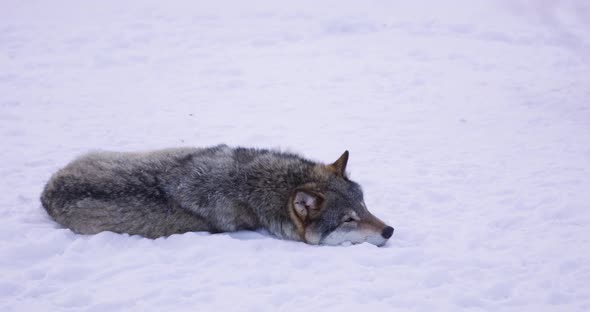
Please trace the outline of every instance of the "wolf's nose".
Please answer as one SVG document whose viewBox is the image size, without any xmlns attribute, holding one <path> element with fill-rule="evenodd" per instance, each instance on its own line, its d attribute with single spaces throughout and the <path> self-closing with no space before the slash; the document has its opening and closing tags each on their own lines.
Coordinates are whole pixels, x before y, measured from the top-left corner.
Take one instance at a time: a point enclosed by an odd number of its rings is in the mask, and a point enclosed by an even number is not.
<svg viewBox="0 0 590 312">
<path fill-rule="evenodd" d="M 394 228 L 390 226 L 386 226 L 382 231 L 381 235 L 382 235 L 383 238 L 388 239 L 393 235 L 394 229 Z"/>
</svg>

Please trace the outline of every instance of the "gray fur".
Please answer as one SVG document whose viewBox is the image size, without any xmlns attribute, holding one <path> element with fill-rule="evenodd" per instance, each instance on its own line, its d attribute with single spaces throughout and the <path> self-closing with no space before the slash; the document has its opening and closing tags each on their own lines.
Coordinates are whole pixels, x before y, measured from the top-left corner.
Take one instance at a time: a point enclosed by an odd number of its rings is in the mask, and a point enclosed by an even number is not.
<svg viewBox="0 0 590 312">
<path fill-rule="evenodd" d="M 351 209 L 364 216 L 371 216 L 362 203 L 362 193 L 357 184 L 326 169 L 326 165 L 316 163 L 293 154 L 268 150 L 241 148 L 230 148 L 224 144 L 209 148 L 182 148 L 140 153 L 94 152 L 78 158 L 56 173 L 47 184 L 41 198 L 43 206 L 58 223 L 78 233 L 91 234 L 106 231 L 141 235 L 150 238 L 154 238 L 192 231 L 225 232 L 264 229 L 281 238 L 318 243 L 338 227 L 344 214 Z M 324 203 L 320 212 L 311 211 L 310 217 L 295 217 L 291 211 L 296 192 L 320 192 Z"/>
</svg>

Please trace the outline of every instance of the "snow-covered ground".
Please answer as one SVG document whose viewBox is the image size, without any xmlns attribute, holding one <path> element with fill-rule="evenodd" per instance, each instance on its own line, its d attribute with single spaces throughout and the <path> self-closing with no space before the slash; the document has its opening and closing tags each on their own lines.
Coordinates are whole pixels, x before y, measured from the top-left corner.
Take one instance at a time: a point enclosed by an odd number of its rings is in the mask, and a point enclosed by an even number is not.
<svg viewBox="0 0 590 312">
<path fill-rule="evenodd" d="M 0 0 L 0 311 L 358 311 L 590 311 L 590 4 L 586 1 L 398 1 L 295 1 L 288 3 L 273 1 L 30 1 Z M 287 148 L 319 161 L 332 162 L 347 148 L 351 153 L 349 168 L 354 179 L 363 185 L 369 210 L 395 227 L 395 235 L 383 249 L 366 244 L 346 247 L 318 247 L 275 239 L 256 232 L 225 234 L 190 233 L 157 240 L 107 233 L 84 237 L 60 228 L 42 210 L 38 196 L 51 174 L 81 153 L 94 149 L 131 151 L 180 146 L 205 146 L 217 144 Z"/>
</svg>

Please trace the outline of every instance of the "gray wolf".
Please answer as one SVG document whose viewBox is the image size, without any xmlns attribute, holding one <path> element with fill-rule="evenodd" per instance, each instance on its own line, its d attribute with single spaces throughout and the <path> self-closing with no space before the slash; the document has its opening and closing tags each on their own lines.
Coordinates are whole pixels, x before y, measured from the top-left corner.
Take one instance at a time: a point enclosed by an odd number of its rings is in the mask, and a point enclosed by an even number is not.
<svg viewBox="0 0 590 312">
<path fill-rule="evenodd" d="M 82 235 L 108 231 L 154 238 L 192 231 L 207 231 L 213 233 L 247 230 L 265 230 L 277 237 L 312 244 L 333 245 L 368 242 L 381 247 L 392 235 L 394 230 L 369 212 L 364 202 L 361 187 L 347 177 L 346 168 L 349 155 L 348 150 L 334 163 L 324 164 L 311 161 L 295 154 L 271 150 L 219 145 L 207 148 L 180 148 L 141 153 L 93 152 L 76 159 L 51 177 L 41 196 L 42 205 L 56 222 Z"/>
</svg>

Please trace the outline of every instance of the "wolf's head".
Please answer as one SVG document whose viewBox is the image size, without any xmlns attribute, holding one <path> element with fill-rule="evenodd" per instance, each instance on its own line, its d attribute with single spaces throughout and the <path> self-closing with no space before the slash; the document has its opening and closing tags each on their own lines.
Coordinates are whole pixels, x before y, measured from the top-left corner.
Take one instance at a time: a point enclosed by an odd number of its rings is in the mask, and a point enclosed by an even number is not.
<svg viewBox="0 0 590 312">
<path fill-rule="evenodd" d="M 329 165 L 318 165 L 315 169 L 314 180 L 298 187 L 293 193 L 290 200 L 290 210 L 291 218 L 296 225 L 302 239 L 307 243 L 316 244 L 336 245 L 347 243 L 353 244 L 367 242 L 381 247 L 392 236 L 394 229 L 383 222 L 369 212 L 365 205 L 361 188 L 358 184 L 348 179 L 345 172 L 349 154 L 346 150 L 343 155 L 335 162 Z"/>
</svg>

